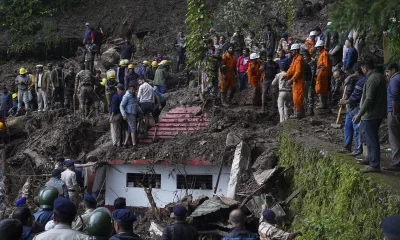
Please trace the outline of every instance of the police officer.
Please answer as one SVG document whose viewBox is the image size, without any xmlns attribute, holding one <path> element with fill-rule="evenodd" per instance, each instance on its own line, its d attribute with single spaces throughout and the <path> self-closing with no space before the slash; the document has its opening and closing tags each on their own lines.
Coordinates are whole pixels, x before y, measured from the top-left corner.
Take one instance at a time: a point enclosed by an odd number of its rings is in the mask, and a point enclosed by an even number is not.
<svg viewBox="0 0 400 240">
<path fill-rule="evenodd" d="M 49 222 L 52 218 L 53 212 L 53 207 L 54 201 L 59 195 L 57 188 L 49 186 L 47 186 L 43 188 L 39 191 L 38 199 L 39 197 L 39 207 L 40 207 L 37 212 L 33 214 L 35 222 L 39 223 L 44 229 L 44 227 L 48 221 Z"/>
<path fill-rule="evenodd" d="M 23 231 L 23 226 L 21 222 L 17 219 L 4 219 L 0 221 L 0 235 L 2 240 L 8 240 L 21 239 Z"/>
<path fill-rule="evenodd" d="M 398 216 L 392 216 L 385 218 L 382 222 L 382 228 L 385 239 L 386 240 L 395 240 L 400 239 L 400 215 L 396 215 Z"/>
<path fill-rule="evenodd" d="M 75 87 L 75 79 L 76 75 L 75 71 L 73 67 L 70 67 L 69 70 L 68 74 L 65 77 L 65 88 L 66 94 L 65 92 L 66 98 L 66 108 L 69 109 L 73 110 L 73 99 Z"/>
<path fill-rule="evenodd" d="M 69 198 L 68 194 L 68 190 L 66 184 L 62 179 L 61 181 L 61 176 L 62 170 L 59 168 L 55 168 L 57 169 L 53 169 L 51 173 L 52 174 L 52 178 L 44 185 L 47 186 L 51 186 L 57 188 L 60 197 L 62 197 Z"/>
<path fill-rule="evenodd" d="M 173 207 L 173 212 L 176 220 L 174 224 L 170 225 L 165 228 L 164 229 L 161 240 L 173 240 L 180 239 L 193 240 L 197 240 L 198 238 L 198 231 L 192 226 L 186 222 L 187 213 L 187 209 L 183 206 L 181 205 L 177 205 Z"/>
<path fill-rule="evenodd" d="M 81 71 L 77 74 L 76 79 L 74 97 L 78 94 L 79 104 L 79 108 L 83 117 L 87 117 L 90 111 L 89 112 L 90 108 L 89 102 L 94 102 L 94 106 L 96 111 L 96 113 L 98 113 L 99 107 L 99 102 L 100 100 L 98 96 L 94 91 L 94 85 L 100 85 L 100 83 L 94 80 L 93 76 L 89 70 L 84 70 L 84 66 L 82 64 L 81 66 Z"/>
<path fill-rule="evenodd" d="M 107 208 L 101 207 L 102 208 L 98 208 L 92 212 L 88 220 L 87 234 L 90 236 L 90 240 L 108 240 L 113 230 L 113 226 L 111 214 L 109 210 Z M 122 239 L 131 239 L 128 237 L 124 238 Z"/>
<path fill-rule="evenodd" d="M 119 209 L 114 211 L 113 210 L 112 216 L 114 220 L 114 227 L 116 233 L 118 233 L 109 239 L 110 240 L 128 239 L 131 240 L 141 240 L 141 239 L 138 235 L 133 232 L 133 224 L 136 220 L 136 218 L 134 214 L 130 211 L 126 209 Z M 184 239 L 186 238 L 182 238 L 180 239 Z"/>
<path fill-rule="evenodd" d="M 75 206 L 78 206 L 79 202 L 79 195 L 81 191 L 79 185 L 78 185 L 76 176 L 75 169 L 74 161 L 70 160 L 68 160 L 64 162 L 64 166 L 67 167 L 65 171 L 61 173 L 61 180 L 63 180 L 66 184 L 68 191 L 69 199 L 74 202 Z"/>
<path fill-rule="evenodd" d="M 77 210 L 74 204 L 71 200 L 64 198 L 57 198 L 54 202 L 54 214 L 53 218 L 55 226 L 54 228 L 38 235 L 35 238 L 35 240 L 69 240 L 73 239 L 78 240 L 88 240 L 89 238 L 88 236 L 77 231 L 71 229 L 71 225 L 76 216 Z"/>
<path fill-rule="evenodd" d="M 80 215 L 78 215 L 76 220 L 74 224 L 73 225 L 73 229 L 84 233 L 87 233 L 87 230 L 89 218 L 92 213 L 96 208 L 97 204 L 97 200 L 92 196 L 88 194 L 86 194 L 85 193 L 83 202 L 85 209 L 85 210 L 84 214 Z"/>
</svg>

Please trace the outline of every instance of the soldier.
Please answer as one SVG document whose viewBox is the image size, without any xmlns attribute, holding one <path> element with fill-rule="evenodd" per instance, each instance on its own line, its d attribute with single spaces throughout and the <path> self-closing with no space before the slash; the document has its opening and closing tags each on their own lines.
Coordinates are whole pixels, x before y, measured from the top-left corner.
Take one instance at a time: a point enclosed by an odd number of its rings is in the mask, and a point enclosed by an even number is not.
<svg viewBox="0 0 400 240">
<path fill-rule="evenodd" d="M 129 239 L 132 240 L 141 240 L 141 238 L 133 232 L 133 224 L 136 220 L 136 218 L 134 214 L 129 210 L 125 209 L 120 209 L 113 211 L 112 216 L 114 220 L 114 227 L 115 231 L 117 234 L 111 237 L 109 240 Z M 181 239 L 185 239 L 187 238 L 183 238 Z"/>
<path fill-rule="evenodd" d="M 61 173 L 61 179 L 66 183 L 70 200 L 74 202 L 75 206 L 79 206 L 79 201 L 80 188 L 77 182 L 76 174 L 74 170 L 75 170 L 75 166 L 73 161 L 72 160 L 68 160 L 64 162 L 64 166 L 67 167 L 65 171 Z"/>
<path fill-rule="evenodd" d="M 72 227 L 73 225 L 72 229 L 85 233 L 87 233 L 87 230 L 90 216 L 92 213 L 96 208 L 97 204 L 97 200 L 92 196 L 88 194 L 85 194 L 83 202 L 84 204 L 85 210 L 84 214 L 80 215 L 77 216 L 76 220 L 73 224 Z"/>
<path fill-rule="evenodd" d="M 100 51 L 98 51 L 98 46 L 95 44 L 89 43 L 91 44 L 86 44 L 85 49 L 85 69 L 90 71 L 91 74 L 94 74 L 94 62 L 96 53 Z"/>
<path fill-rule="evenodd" d="M 65 104 L 67 109 L 69 109 L 73 110 L 74 108 L 73 98 L 75 89 L 75 80 L 76 74 L 73 67 L 70 67 L 69 70 L 68 74 L 65 77 L 66 102 Z"/>
<path fill-rule="evenodd" d="M 88 70 L 84 70 L 84 66 L 81 65 L 81 71 L 76 75 L 76 79 L 74 96 L 75 98 L 78 93 L 79 103 L 79 108 L 83 117 L 86 117 L 89 113 L 90 107 L 89 103 L 94 101 L 94 105 L 96 113 L 98 113 L 99 105 L 99 100 L 100 100 L 98 96 L 94 91 L 93 86 L 95 85 L 99 85 L 99 83 L 94 81 L 94 79 L 90 71 Z"/>
<path fill-rule="evenodd" d="M 108 240 L 113 230 L 112 219 L 111 214 L 109 210 L 103 207 L 102 207 L 93 211 L 93 213 L 89 216 L 87 229 L 87 233 L 90 237 L 91 240 Z M 130 239 L 134 239 L 135 238 L 131 238 L 127 237 L 129 238 L 121 238 L 126 240 Z"/>
<path fill-rule="evenodd" d="M 69 198 L 68 194 L 68 190 L 66 184 L 63 180 L 60 179 L 61 177 L 62 170 L 59 168 L 55 168 L 57 169 L 53 169 L 51 175 L 52 173 L 52 178 L 44 185 L 47 186 L 56 187 L 59 193 L 59 197 L 62 197 Z"/>
<path fill-rule="evenodd" d="M 77 240 L 88 240 L 89 238 L 88 236 L 77 231 L 71 229 L 71 225 L 76 216 L 77 210 L 74 204 L 71 200 L 63 198 L 57 198 L 54 202 L 54 215 L 53 219 L 55 225 L 53 229 L 47 231 L 40 234 L 35 237 L 35 240 L 68 240 L 72 239 Z"/>
<path fill-rule="evenodd" d="M 52 219 L 53 213 L 53 208 L 54 200 L 58 197 L 59 193 L 56 187 L 47 186 L 43 188 L 39 191 L 38 199 L 39 197 L 39 207 L 40 207 L 37 212 L 33 214 L 35 222 L 42 226 L 43 230 L 46 224 Z"/>
<path fill-rule="evenodd" d="M 51 83 L 53 92 L 51 104 L 51 109 L 54 109 L 54 105 L 57 99 L 61 103 L 61 108 L 64 108 L 64 79 L 63 64 L 59 63 L 56 69 L 52 70 L 50 74 Z"/>
<path fill-rule="evenodd" d="M 44 72 L 44 70 L 43 65 L 38 65 L 36 66 L 37 70 L 35 81 L 35 90 L 37 93 L 38 107 L 38 111 L 46 111 L 48 106 L 48 97 L 47 92 L 49 87 L 50 81 L 50 75 L 48 72 Z"/>
<path fill-rule="evenodd" d="M 27 113 L 29 110 L 29 106 L 28 91 L 28 87 L 30 84 L 30 79 L 26 69 L 25 68 L 21 68 L 19 71 L 20 74 L 16 77 L 15 82 L 15 83 L 18 87 L 18 105 L 17 114 L 15 114 L 19 116 L 22 105 L 23 102 Z"/>
</svg>

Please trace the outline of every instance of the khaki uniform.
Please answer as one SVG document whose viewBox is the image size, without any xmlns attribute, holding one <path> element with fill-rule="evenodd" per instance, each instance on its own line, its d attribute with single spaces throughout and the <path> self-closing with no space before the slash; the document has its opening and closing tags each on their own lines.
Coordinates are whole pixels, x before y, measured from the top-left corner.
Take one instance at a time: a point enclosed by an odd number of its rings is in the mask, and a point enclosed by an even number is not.
<svg viewBox="0 0 400 240">
<path fill-rule="evenodd" d="M 65 182 L 68 190 L 69 198 L 75 205 L 77 208 L 79 205 L 78 198 L 79 194 L 76 190 L 75 186 L 78 186 L 77 179 L 76 181 L 76 176 L 75 172 L 70 170 L 71 169 L 68 169 L 61 173 L 61 180 Z"/>
<path fill-rule="evenodd" d="M 79 215 L 77 216 L 76 221 L 71 225 L 73 226 L 72 229 L 78 231 L 82 231 L 80 232 L 86 233 L 90 216 L 91 214 L 95 209 L 88 209 L 83 213 L 85 214 Z"/>
<path fill-rule="evenodd" d="M 58 224 L 54 227 L 55 228 L 48 231 L 47 231 L 35 236 L 34 240 L 89 240 L 89 236 L 86 235 L 74 230 L 72 230 L 70 226 L 65 224 Z"/>
<path fill-rule="evenodd" d="M 290 234 L 279 229 L 276 226 L 263 221 L 262 222 L 263 218 L 261 216 L 260 220 L 260 224 L 258 230 L 258 232 L 260 236 L 260 240 L 288 240 Z"/>
<path fill-rule="evenodd" d="M 89 70 L 81 70 L 76 76 L 75 91 L 78 95 L 79 103 L 79 108 L 82 113 L 86 116 L 89 114 L 90 103 L 94 103 L 95 109 L 98 110 L 100 98 L 99 97 L 94 91 L 95 80 Z"/>
</svg>

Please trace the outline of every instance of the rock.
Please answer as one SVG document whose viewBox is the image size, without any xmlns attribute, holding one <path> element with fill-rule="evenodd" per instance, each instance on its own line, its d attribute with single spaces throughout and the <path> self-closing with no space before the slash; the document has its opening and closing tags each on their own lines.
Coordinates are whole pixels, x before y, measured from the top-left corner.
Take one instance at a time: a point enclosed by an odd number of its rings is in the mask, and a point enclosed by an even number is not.
<svg viewBox="0 0 400 240">
<path fill-rule="evenodd" d="M 247 89 L 236 93 L 232 101 L 234 103 L 236 103 L 241 106 L 248 105 L 262 106 L 261 105 L 261 92 L 253 88 L 249 89 Z"/>
<path fill-rule="evenodd" d="M 120 58 L 120 55 L 115 48 L 111 48 L 109 49 L 103 53 L 102 54 L 101 60 L 99 62 L 105 69 L 109 69 L 114 67 L 118 62 Z"/>
<path fill-rule="evenodd" d="M 253 176 L 258 185 L 260 186 L 262 185 L 274 176 L 279 171 L 279 167 L 277 167 L 275 168 L 262 171 L 260 170 L 253 173 Z"/>
<path fill-rule="evenodd" d="M 198 85 L 198 81 L 196 80 L 191 80 L 189 83 L 189 88 L 196 88 Z"/>
<path fill-rule="evenodd" d="M 226 147 L 230 148 L 235 147 L 243 140 L 238 136 L 231 132 L 229 133 L 228 134 L 226 140 Z"/>
<path fill-rule="evenodd" d="M 113 40 L 112 39 L 112 43 L 117 45 L 121 45 L 125 42 L 123 38 L 118 38 Z"/>
<path fill-rule="evenodd" d="M 278 159 L 277 154 L 276 156 L 277 148 L 274 146 L 270 147 L 268 147 L 256 160 L 252 166 L 252 168 L 255 172 L 256 171 L 260 169 L 262 170 L 271 169 L 275 167 L 277 165 Z"/>
<path fill-rule="evenodd" d="M 249 168 L 251 153 L 250 147 L 245 143 L 242 141 L 237 145 L 233 160 L 227 192 L 227 197 L 230 198 L 234 199 L 236 194 L 236 190 L 241 181 L 241 177 L 243 173 L 244 172 Z"/>
</svg>

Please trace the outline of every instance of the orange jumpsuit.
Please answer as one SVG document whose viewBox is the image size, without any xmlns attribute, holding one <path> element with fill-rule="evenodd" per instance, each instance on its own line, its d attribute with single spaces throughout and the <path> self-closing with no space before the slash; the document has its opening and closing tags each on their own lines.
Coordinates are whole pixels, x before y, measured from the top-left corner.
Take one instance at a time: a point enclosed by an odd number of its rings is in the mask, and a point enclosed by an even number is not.
<svg viewBox="0 0 400 240">
<path fill-rule="evenodd" d="M 305 44 L 309 53 L 312 54 L 313 48 L 314 44 L 315 46 L 315 41 L 311 39 L 308 40 L 307 41 L 306 39 Z"/>
<path fill-rule="evenodd" d="M 294 109 L 295 113 L 302 113 L 304 110 L 304 80 L 305 82 L 304 75 L 304 62 L 302 56 L 298 53 L 293 59 L 292 63 L 291 63 L 290 67 L 285 76 L 285 78 L 292 81 L 293 83 L 292 89 L 293 93 L 293 95 Z"/>
<path fill-rule="evenodd" d="M 251 87 L 255 88 L 257 87 L 257 83 L 261 88 L 262 86 L 262 81 L 261 83 L 262 77 L 262 73 L 260 69 L 260 68 L 262 65 L 263 64 L 259 61 L 253 62 L 255 61 L 251 61 L 249 62 L 248 71 L 248 83 Z"/>
<path fill-rule="evenodd" d="M 236 74 L 236 60 L 234 56 L 228 52 L 226 52 L 222 57 L 222 63 L 223 67 L 221 68 L 220 81 L 220 92 L 225 92 L 228 88 L 231 89 L 236 89 L 237 85 Z"/>
<path fill-rule="evenodd" d="M 331 76 L 331 72 L 332 68 L 327 49 L 323 49 L 320 51 L 320 55 L 317 63 L 318 71 L 316 79 L 316 85 L 315 90 L 318 95 L 327 95 L 329 90 L 329 80 Z"/>
</svg>

